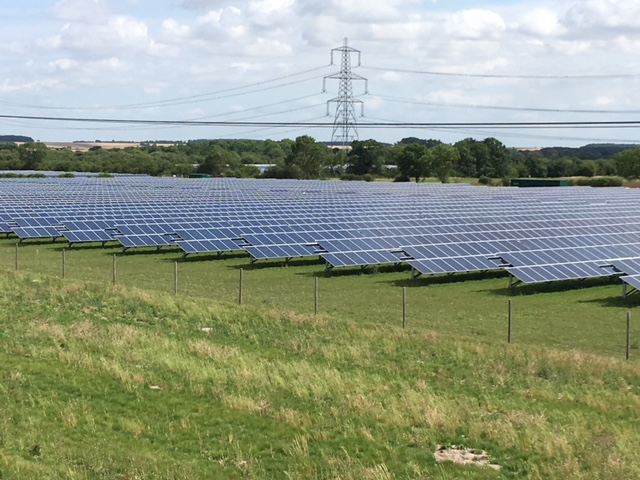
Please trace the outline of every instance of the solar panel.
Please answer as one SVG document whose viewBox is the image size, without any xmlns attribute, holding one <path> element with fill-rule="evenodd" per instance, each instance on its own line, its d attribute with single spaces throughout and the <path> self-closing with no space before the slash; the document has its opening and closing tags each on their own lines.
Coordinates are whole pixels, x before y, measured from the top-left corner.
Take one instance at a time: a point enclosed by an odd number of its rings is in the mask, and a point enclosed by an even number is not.
<svg viewBox="0 0 640 480">
<path fill-rule="evenodd" d="M 334 267 L 406 262 L 422 273 L 450 273 L 501 268 L 501 264 L 486 258 L 499 252 L 508 257 L 513 271 L 530 280 L 576 278 L 611 274 L 605 269 L 593 270 L 590 263 L 637 256 L 639 252 L 631 245 L 640 243 L 639 191 L 627 189 L 559 188 L 523 189 L 501 188 L 473 188 L 468 185 L 401 184 L 221 179 L 198 181 L 144 177 L 120 177 L 106 181 L 88 178 L 60 179 L 0 180 L 0 233 L 19 233 L 20 238 L 35 238 L 39 235 L 63 234 L 69 242 L 94 241 L 117 238 L 125 247 L 178 245 L 187 253 L 221 252 L 244 247 L 255 259 L 284 258 L 319 255 Z M 406 254 L 394 253 L 401 248 Z"/>
<path fill-rule="evenodd" d="M 627 259 L 617 259 L 611 262 L 612 266 L 618 271 L 628 275 L 640 275 L 640 258 L 631 258 Z"/>
<path fill-rule="evenodd" d="M 640 275 L 626 275 L 628 276 L 624 276 L 620 277 L 623 282 L 633 287 L 637 290 L 640 290 Z"/>
</svg>

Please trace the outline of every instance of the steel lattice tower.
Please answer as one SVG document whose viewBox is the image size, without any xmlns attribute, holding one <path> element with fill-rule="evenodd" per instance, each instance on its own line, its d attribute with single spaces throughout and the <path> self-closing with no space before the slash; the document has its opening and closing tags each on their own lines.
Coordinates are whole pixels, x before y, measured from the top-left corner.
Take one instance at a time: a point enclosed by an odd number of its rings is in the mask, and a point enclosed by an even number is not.
<svg viewBox="0 0 640 480">
<path fill-rule="evenodd" d="M 357 53 L 358 57 L 358 66 L 361 66 L 361 52 L 349 46 L 347 37 L 345 39 L 342 47 L 336 48 L 331 50 L 331 65 L 334 65 L 334 52 L 341 52 L 341 71 L 323 78 L 323 92 L 326 92 L 326 79 L 339 79 L 339 93 L 337 97 L 327 101 L 327 116 L 330 116 L 330 103 L 336 103 L 336 109 L 331 142 L 335 144 L 339 144 L 346 146 L 358 138 L 356 117 L 355 110 L 355 104 L 360 104 L 361 108 L 361 116 L 363 116 L 364 108 L 364 102 L 353 96 L 353 91 L 352 80 L 363 80 L 365 83 L 365 94 L 368 94 L 368 83 L 367 79 L 352 72 L 351 57 L 352 53 Z"/>
</svg>

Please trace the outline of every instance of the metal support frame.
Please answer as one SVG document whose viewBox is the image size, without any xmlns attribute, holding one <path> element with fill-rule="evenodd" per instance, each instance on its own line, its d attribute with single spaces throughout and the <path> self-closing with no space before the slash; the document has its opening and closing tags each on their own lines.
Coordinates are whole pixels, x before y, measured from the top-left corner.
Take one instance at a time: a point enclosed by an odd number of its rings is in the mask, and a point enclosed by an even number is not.
<svg viewBox="0 0 640 480">
<path fill-rule="evenodd" d="M 604 264 L 599 266 L 601 268 L 608 268 L 613 270 L 613 274 L 609 278 L 619 278 L 624 276 L 626 273 L 620 270 L 612 264 Z M 625 299 L 632 293 L 636 290 L 628 284 L 622 281 L 622 298 Z M 629 287 L 633 288 L 629 291 Z"/>
<path fill-rule="evenodd" d="M 514 288 L 518 285 L 522 283 L 522 281 L 513 276 L 510 272 L 509 275 L 509 288 L 510 290 Z"/>
<path fill-rule="evenodd" d="M 633 294 L 637 294 L 640 290 L 639 290 L 632 286 L 628 284 L 623 282 L 623 291 L 622 298 L 625 299 L 629 297 L 629 296 Z"/>
</svg>

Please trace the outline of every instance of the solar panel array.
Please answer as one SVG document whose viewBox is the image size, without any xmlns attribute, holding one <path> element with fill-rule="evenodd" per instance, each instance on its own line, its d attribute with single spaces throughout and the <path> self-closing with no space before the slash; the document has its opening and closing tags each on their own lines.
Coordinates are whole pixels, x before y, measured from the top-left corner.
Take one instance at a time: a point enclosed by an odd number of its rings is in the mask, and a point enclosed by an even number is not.
<svg viewBox="0 0 640 480">
<path fill-rule="evenodd" d="M 531 283 L 625 274 L 632 276 L 640 272 L 606 269 L 601 265 L 640 257 L 640 190 L 619 188 L 596 189 L 587 187 L 522 189 L 505 187 L 401 183 L 217 179 L 180 179 L 143 177 L 90 178 L 0 179 L 0 232 L 16 235 L 21 241 L 42 238 L 62 238 L 72 244 L 90 242 L 116 242 L 126 249 L 145 247 L 178 248 L 187 254 L 247 251 L 253 261 L 321 256 L 330 268 L 408 263 L 417 274 L 447 274 L 503 268 L 523 282 Z"/>
</svg>

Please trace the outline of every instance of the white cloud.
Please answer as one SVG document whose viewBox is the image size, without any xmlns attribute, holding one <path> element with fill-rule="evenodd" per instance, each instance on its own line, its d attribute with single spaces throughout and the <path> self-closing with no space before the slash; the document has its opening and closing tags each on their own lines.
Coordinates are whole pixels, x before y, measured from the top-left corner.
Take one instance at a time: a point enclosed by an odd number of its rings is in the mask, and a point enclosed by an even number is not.
<svg viewBox="0 0 640 480">
<path fill-rule="evenodd" d="M 385 72 L 378 77 L 383 81 L 397 83 L 402 81 L 403 77 L 402 75 L 396 72 Z"/>
<path fill-rule="evenodd" d="M 556 12 L 546 8 L 537 8 L 526 13 L 522 21 L 517 27 L 521 31 L 525 32 L 534 36 L 543 36 L 541 37 L 557 36 L 563 34 L 566 30 L 561 23 Z"/>
<path fill-rule="evenodd" d="M 287 55 L 292 52 L 292 47 L 288 44 L 284 42 L 276 40 L 271 40 L 263 38 L 258 38 L 254 43 L 250 44 L 245 47 L 245 52 L 254 56 L 272 56 Z"/>
<path fill-rule="evenodd" d="M 640 39 L 627 36 L 618 36 L 614 42 L 615 47 L 620 49 L 626 53 L 635 54 L 640 54 Z"/>
<path fill-rule="evenodd" d="M 569 0 L 565 2 L 521 0 L 477 2 L 475 9 L 468 0 L 431 1 L 415 0 L 175 0 L 168 2 L 141 2 L 133 0 L 59 0 L 50 8 L 26 18 L 17 15 L 1 30 L 0 101 L 16 101 L 2 95 L 9 91 L 30 92 L 35 103 L 93 105 L 98 94 L 102 105 L 133 103 L 233 89 L 317 67 L 327 66 L 305 82 L 294 83 L 303 77 L 293 77 L 286 88 L 254 89 L 255 95 L 195 99 L 202 116 L 232 111 L 235 105 L 249 110 L 252 106 L 282 102 L 282 110 L 309 106 L 310 110 L 300 112 L 300 119 L 324 114 L 324 108 L 310 109 L 337 94 L 337 82 L 329 82 L 327 95 L 288 105 L 287 100 L 321 92 L 322 77 L 338 70 L 340 57 L 334 55 L 335 65 L 329 68 L 330 51 L 348 37 L 350 45 L 362 51 L 363 68 L 355 72 L 370 79 L 369 88 L 380 97 L 364 96 L 365 112 L 384 111 L 383 118 L 410 121 L 426 115 L 453 121 L 521 118 L 529 113 L 457 108 L 413 107 L 406 103 L 382 102 L 383 97 L 427 98 L 434 102 L 486 105 L 580 108 L 601 104 L 602 109 L 638 104 L 634 79 L 606 82 L 601 80 L 527 79 L 527 75 L 640 74 L 640 40 L 640 0 Z M 183 108 L 156 107 L 152 115 L 182 117 L 193 105 Z M 496 78 L 418 74 L 411 71 L 490 74 Z M 396 131 L 375 131 L 389 140 Z M 354 83 L 354 94 L 361 95 L 361 84 Z M 131 116 L 152 112 L 131 110 Z M 549 120 L 549 115 L 538 113 L 536 117 Z M 525 78 L 500 78 L 514 74 Z M 85 93 L 98 86 L 95 95 Z M 217 135 L 208 131 L 196 135 Z"/>
<path fill-rule="evenodd" d="M 216 8 L 228 2 L 225 0 L 183 0 L 182 4 L 185 8 L 192 9 L 205 9 Z"/>
<path fill-rule="evenodd" d="M 14 82 L 8 79 L 3 82 L 0 86 L 0 93 L 37 93 L 55 90 L 59 90 L 61 86 L 62 86 L 58 80 L 49 78 L 45 78 L 35 81 L 26 82 L 22 83 Z"/>
<path fill-rule="evenodd" d="M 173 19 L 170 18 L 163 21 L 161 30 L 160 35 L 167 38 L 170 38 L 175 40 L 188 38 L 191 35 L 192 31 L 191 27 L 188 25 L 180 23 Z"/>
<path fill-rule="evenodd" d="M 599 96 L 594 99 L 594 103 L 599 106 L 604 107 L 609 106 L 615 104 L 615 99 L 609 96 Z"/>
<path fill-rule="evenodd" d="M 388 0 L 382 1 L 360 0 L 351 0 L 347 1 L 337 0 L 297 0 L 296 4 L 296 8 L 300 15 L 312 17 L 320 15 L 333 17 L 337 19 L 344 19 L 344 23 L 352 25 L 356 24 L 371 23 L 391 23 L 396 22 L 402 18 L 402 10 L 404 6 L 414 3 L 413 1 L 401 0 Z"/>
<path fill-rule="evenodd" d="M 63 71 L 73 70 L 78 67 L 78 62 L 72 59 L 65 58 L 67 59 L 60 59 L 50 62 L 49 64 L 51 68 Z"/>
<path fill-rule="evenodd" d="M 80 23 L 93 25 L 102 24 L 109 15 L 109 9 L 106 0 L 61 0 L 54 5 L 53 9 L 53 13 L 56 18 L 63 21 L 68 22 Z"/>
<path fill-rule="evenodd" d="M 637 32 L 640 31 L 640 1 L 636 0 L 584 0 L 575 3 L 569 8 L 564 17 L 564 23 L 570 28 L 575 28 L 583 30 L 602 29 L 623 29 Z"/>
<path fill-rule="evenodd" d="M 585 53 L 589 51 L 592 45 L 589 41 L 559 41 L 551 44 L 552 48 L 561 53 L 567 55 L 576 55 Z"/>
<path fill-rule="evenodd" d="M 446 23 L 446 32 L 450 35 L 456 37 L 480 39 L 478 38 L 498 38 L 506 29 L 506 25 L 504 20 L 501 15 L 493 11 L 480 9 L 467 9 L 453 14 Z"/>
</svg>

